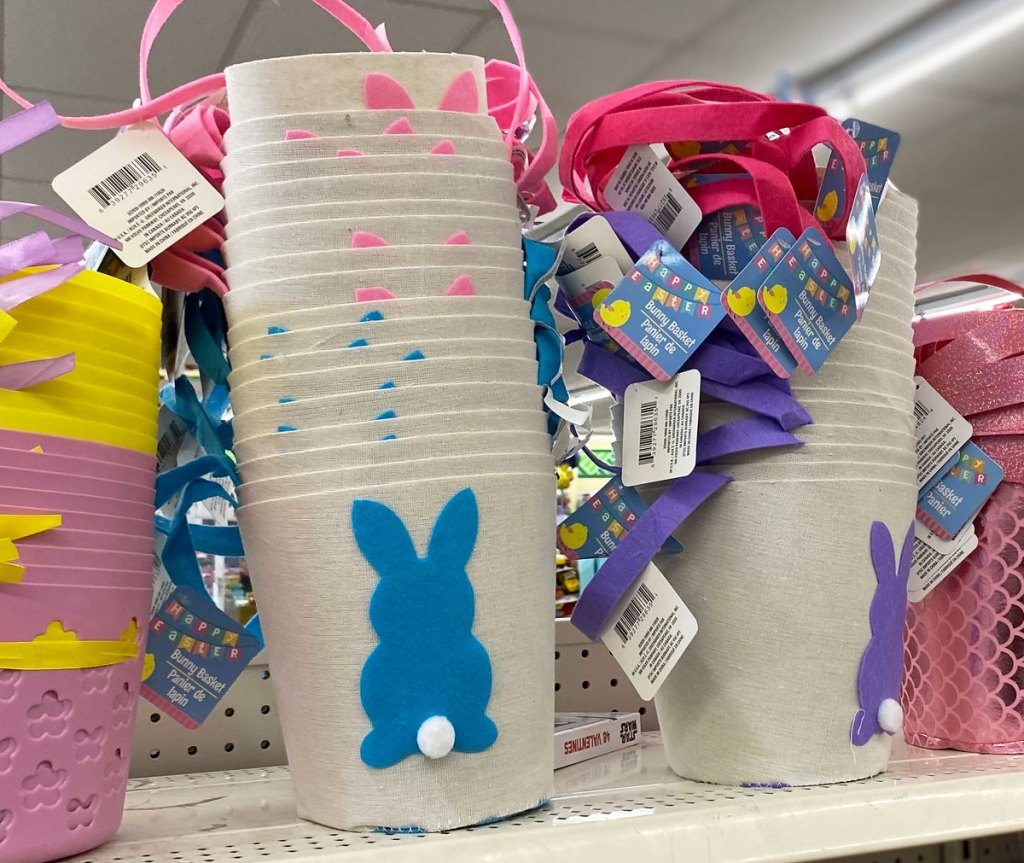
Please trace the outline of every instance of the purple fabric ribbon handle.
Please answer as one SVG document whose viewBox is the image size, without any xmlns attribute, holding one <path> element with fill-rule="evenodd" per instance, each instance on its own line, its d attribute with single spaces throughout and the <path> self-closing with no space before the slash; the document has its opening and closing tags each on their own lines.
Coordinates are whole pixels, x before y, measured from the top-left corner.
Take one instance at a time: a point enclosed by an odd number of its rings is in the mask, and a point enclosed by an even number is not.
<svg viewBox="0 0 1024 863">
<path fill-rule="evenodd" d="M 12 115 L 0 121 L 0 156 L 25 143 L 59 126 L 61 122 L 49 101 L 41 101 L 32 107 Z"/>
<path fill-rule="evenodd" d="M 696 447 L 698 464 L 707 465 L 726 455 L 758 449 L 785 446 L 802 446 L 804 442 L 779 427 L 775 420 L 765 417 L 754 417 L 730 422 L 702 434 L 698 437 Z"/>
<path fill-rule="evenodd" d="M 580 596 L 571 619 L 573 624 L 585 635 L 593 641 L 599 640 L 606 622 L 620 599 L 632 586 L 641 572 L 658 552 L 673 531 L 718 490 L 731 481 L 730 477 L 714 474 L 694 473 L 675 482 L 653 503 L 606 561 Z"/>
<path fill-rule="evenodd" d="M 781 391 L 770 384 L 756 380 L 733 386 L 721 384 L 702 377 L 701 384 L 702 393 L 732 404 L 747 408 L 765 416 L 774 418 L 784 430 L 789 431 L 795 428 L 813 423 L 813 419 L 802 405 L 791 395 Z"/>
<path fill-rule="evenodd" d="M 652 379 L 644 369 L 633 365 L 617 357 L 604 348 L 585 340 L 582 358 L 577 368 L 577 372 L 607 389 L 621 399 L 627 387 L 634 383 Z"/>
<path fill-rule="evenodd" d="M 590 213 L 579 216 L 569 226 L 566 233 L 570 233 L 591 218 L 599 215 L 607 220 L 610 226 L 634 262 L 640 259 L 655 241 L 665 241 L 667 238 L 642 217 L 634 213 L 625 211 L 601 213 Z"/>
<path fill-rule="evenodd" d="M 774 376 L 772 369 L 759 357 L 754 357 L 706 340 L 685 365 L 686 370 L 697 369 L 703 378 L 708 378 L 719 383 L 734 385 L 743 383 L 770 374 Z"/>
<path fill-rule="evenodd" d="M 46 270 L 11 280 L 0 285 L 0 310 L 9 311 L 24 302 L 49 291 L 83 271 L 84 267 L 79 263 L 60 265 L 53 269 Z"/>
<path fill-rule="evenodd" d="M 47 207 L 24 202 L 10 201 L 0 201 L 0 220 L 19 215 L 28 215 L 53 224 L 101 243 L 115 250 L 119 250 L 124 246 L 117 240 L 93 229 L 87 224 L 79 219 L 64 214 Z"/>
<path fill-rule="evenodd" d="M 62 356 L 16 363 L 0 366 L 0 389 L 9 390 L 20 390 L 52 380 L 74 370 L 75 366 L 75 354 L 71 353 Z"/>
</svg>

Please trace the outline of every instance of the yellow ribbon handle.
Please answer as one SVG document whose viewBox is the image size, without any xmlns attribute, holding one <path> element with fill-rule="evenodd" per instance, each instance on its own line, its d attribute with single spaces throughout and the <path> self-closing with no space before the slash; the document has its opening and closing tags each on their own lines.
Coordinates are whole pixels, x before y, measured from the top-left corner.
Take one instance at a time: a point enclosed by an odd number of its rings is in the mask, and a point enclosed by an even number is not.
<svg viewBox="0 0 1024 863">
<path fill-rule="evenodd" d="M 59 621 L 53 621 L 47 627 L 46 631 L 29 642 L 0 642 L 0 669 L 30 671 L 94 668 L 115 665 L 135 658 L 138 653 L 138 627 L 134 618 L 117 641 L 82 641 L 74 631 L 67 631 Z"/>
<path fill-rule="evenodd" d="M 15 563 L 19 555 L 14 541 L 38 534 L 62 526 L 62 516 L 58 514 L 46 515 L 21 515 L 8 514 L 0 516 L 0 583 L 20 583 L 24 575 L 25 567 Z"/>
</svg>

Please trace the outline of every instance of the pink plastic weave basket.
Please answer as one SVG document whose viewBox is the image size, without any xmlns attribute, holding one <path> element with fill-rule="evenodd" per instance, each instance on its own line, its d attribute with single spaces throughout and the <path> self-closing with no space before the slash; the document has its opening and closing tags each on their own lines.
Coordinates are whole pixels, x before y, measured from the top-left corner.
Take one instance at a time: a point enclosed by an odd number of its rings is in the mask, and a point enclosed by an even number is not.
<svg viewBox="0 0 1024 863">
<path fill-rule="evenodd" d="M 91 669 L 34 671 L 0 670 L 0 862 L 5 863 L 40 863 L 88 851 L 112 838 L 120 826 L 127 783 L 136 708 L 138 703 L 150 592 L 148 588 L 80 590 L 30 585 L 9 585 L 0 590 L 0 625 L 5 639 L 26 640 L 26 633 L 39 632 L 49 619 L 62 619 L 85 639 L 113 638 L 133 616 L 141 626 L 137 658 L 119 664 Z"/>
<path fill-rule="evenodd" d="M 905 675 L 903 695 L 906 740 L 913 745 L 937 749 L 948 748 L 983 753 L 1024 754 L 1024 577 L 1021 572 L 1024 561 L 1024 486 L 1006 482 L 999 487 L 976 521 L 980 544 L 974 553 L 920 602 L 910 604 L 905 644 Z"/>
</svg>

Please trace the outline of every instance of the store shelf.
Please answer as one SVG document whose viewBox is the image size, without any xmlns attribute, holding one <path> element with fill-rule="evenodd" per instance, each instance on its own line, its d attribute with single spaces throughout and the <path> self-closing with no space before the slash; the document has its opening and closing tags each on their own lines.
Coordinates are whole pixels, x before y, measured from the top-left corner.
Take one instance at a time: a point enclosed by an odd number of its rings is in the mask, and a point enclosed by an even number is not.
<svg viewBox="0 0 1024 863">
<path fill-rule="evenodd" d="M 728 788 L 678 780 L 668 769 L 657 733 L 645 735 L 642 745 L 556 772 L 556 796 L 548 808 L 503 823 L 442 834 L 393 836 L 332 830 L 297 819 L 287 767 L 135 779 L 131 781 L 124 824 L 117 840 L 94 853 L 75 858 L 75 863 L 289 863 L 369 860 L 384 863 L 383 855 L 403 860 L 413 853 L 417 862 L 489 861 L 585 863 L 642 859 L 643 863 L 746 861 L 810 861 L 1024 830 L 1024 756 L 987 756 L 898 748 L 888 773 L 869 780 L 825 787 L 781 789 Z"/>
</svg>

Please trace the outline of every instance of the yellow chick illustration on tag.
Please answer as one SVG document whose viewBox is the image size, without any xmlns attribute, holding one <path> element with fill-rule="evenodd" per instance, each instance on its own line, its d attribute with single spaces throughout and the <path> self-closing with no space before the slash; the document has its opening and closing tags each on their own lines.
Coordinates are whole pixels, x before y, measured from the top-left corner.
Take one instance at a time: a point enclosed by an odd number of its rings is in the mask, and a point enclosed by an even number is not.
<svg viewBox="0 0 1024 863">
<path fill-rule="evenodd" d="M 788 300 L 788 293 L 785 287 L 780 284 L 778 284 L 771 288 L 767 288 L 763 289 L 764 304 L 769 311 L 774 314 L 779 314 L 786 308 Z"/>
<path fill-rule="evenodd" d="M 586 526 L 580 523 L 574 524 L 564 524 L 559 527 L 559 535 L 562 542 L 566 547 L 574 550 L 582 547 L 587 540 L 589 531 Z"/>
<path fill-rule="evenodd" d="M 142 669 L 142 675 L 141 679 L 144 681 L 149 679 L 155 671 L 156 664 L 154 655 L 150 653 L 145 653 Z"/>
<path fill-rule="evenodd" d="M 631 315 L 631 307 L 629 302 L 625 300 L 617 300 L 609 305 L 602 304 L 599 310 L 602 320 L 610 326 L 615 327 L 621 327 L 628 321 Z"/>
<path fill-rule="evenodd" d="M 735 291 L 729 289 L 726 296 L 729 308 L 736 314 L 742 317 L 748 316 L 753 310 L 756 303 L 756 293 L 749 287 L 744 286 Z"/>
<path fill-rule="evenodd" d="M 592 297 L 591 302 L 593 308 L 596 309 L 603 303 L 605 298 L 610 294 L 614 287 L 608 283 L 608 287 L 602 288 L 597 290 Z"/>
<path fill-rule="evenodd" d="M 835 191 L 830 191 L 824 195 L 822 203 L 818 208 L 816 214 L 820 221 L 825 222 L 832 220 L 836 215 L 838 208 L 838 193 Z"/>
</svg>

